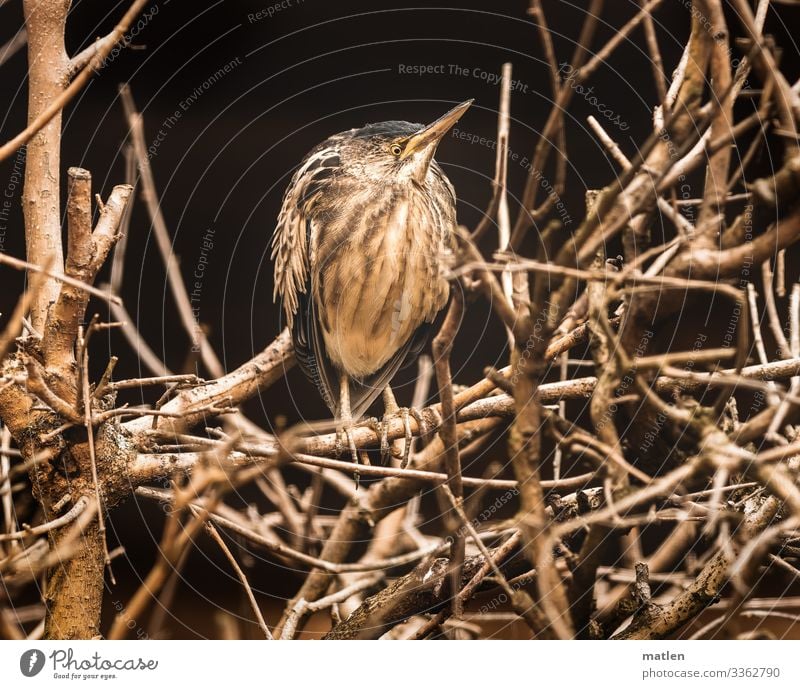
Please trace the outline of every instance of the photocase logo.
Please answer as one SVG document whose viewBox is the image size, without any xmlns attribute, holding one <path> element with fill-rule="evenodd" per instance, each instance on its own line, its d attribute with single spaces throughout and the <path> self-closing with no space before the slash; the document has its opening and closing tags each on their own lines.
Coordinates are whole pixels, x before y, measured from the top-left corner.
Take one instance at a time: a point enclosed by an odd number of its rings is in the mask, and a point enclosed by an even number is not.
<svg viewBox="0 0 800 689">
<path fill-rule="evenodd" d="M 43 669 L 45 662 L 45 655 L 43 652 L 36 649 L 32 649 L 22 653 L 20 660 L 20 670 L 24 676 L 29 677 L 36 676 Z"/>
</svg>

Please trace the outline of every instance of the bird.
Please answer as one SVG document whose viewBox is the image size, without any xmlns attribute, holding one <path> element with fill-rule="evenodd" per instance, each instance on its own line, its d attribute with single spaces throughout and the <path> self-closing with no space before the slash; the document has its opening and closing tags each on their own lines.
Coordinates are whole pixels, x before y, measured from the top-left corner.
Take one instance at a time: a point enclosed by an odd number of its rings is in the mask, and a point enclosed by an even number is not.
<svg viewBox="0 0 800 689">
<path fill-rule="evenodd" d="M 382 392 L 386 413 L 398 410 L 389 383 L 403 364 L 420 354 L 436 316 L 448 303 L 450 288 L 446 273 L 455 251 L 456 197 L 453 186 L 433 156 L 441 140 L 474 102 L 468 99 L 427 125 L 395 120 L 369 124 L 330 136 L 305 155 L 286 189 L 271 245 L 271 257 L 274 263 L 274 301 L 280 299 L 286 324 L 290 328 L 296 360 L 307 377 L 315 384 L 337 423 L 337 436 L 347 443 L 354 463 L 359 463 L 352 432 L 353 424 Z"/>
</svg>

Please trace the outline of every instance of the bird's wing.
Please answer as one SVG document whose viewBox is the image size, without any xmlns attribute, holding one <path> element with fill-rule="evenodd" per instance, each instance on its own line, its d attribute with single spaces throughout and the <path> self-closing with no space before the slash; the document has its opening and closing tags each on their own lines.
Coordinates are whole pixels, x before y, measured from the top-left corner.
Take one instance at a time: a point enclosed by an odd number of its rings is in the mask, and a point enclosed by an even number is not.
<svg viewBox="0 0 800 689">
<path fill-rule="evenodd" d="M 329 408 L 335 410 L 338 403 L 338 374 L 326 356 L 312 296 L 309 251 L 317 228 L 311 210 L 315 199 L 330 181 L 340 163 L 336 137 L 333 137 L 310 152 L 294 175 L 286 191 L 272 243 L 272 258 L 275 264 L 274 275 L 274 299 L 280 297 L 286 322 L 292 332 L 296 360 L 307 377 L 316 385 Z"/>
<path fill-rule="evenodd" d="M 309 284 L 299 297 L 300 312 L 292 325 L 292 332 L 295 355 L 298 364 L 305 374 L 317 387 L 326 404 L 333 412 L 338 414 L 339 387 L 338 382 L 338 374 L 325 353 L 321 330 L 319 328 L 313 296 Z"/>
<path fill-rule="evenodd" d="M 334 170 L 339 164 L 338 147 L 321 145 L 310 152 L 294 175 L 285 193 L 275 232 L 273 236 L 271 257 L 274 262 L 274 287 L 273 300 L 281 299 L 287 324 L 292 327 L 302 294 L 308 289 L 310 234 L 311 230 L 310 206 L 333 175 Z"/>
</svg>

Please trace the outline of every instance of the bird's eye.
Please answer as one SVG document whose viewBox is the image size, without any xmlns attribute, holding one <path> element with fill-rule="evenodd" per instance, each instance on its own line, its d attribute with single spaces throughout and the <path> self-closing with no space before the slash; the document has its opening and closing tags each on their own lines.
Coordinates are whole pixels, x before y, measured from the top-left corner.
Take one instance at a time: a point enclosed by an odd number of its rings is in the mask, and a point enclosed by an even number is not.
<svg viewBox="0 0 800 689">
<path fill-rule="evenodd" d="M 390 147 L 390 151 L 394 156 L 399 157 L 402 153 L 403 149 L 401 145 L 397 144 L 392 144 Z"/>
</svg>

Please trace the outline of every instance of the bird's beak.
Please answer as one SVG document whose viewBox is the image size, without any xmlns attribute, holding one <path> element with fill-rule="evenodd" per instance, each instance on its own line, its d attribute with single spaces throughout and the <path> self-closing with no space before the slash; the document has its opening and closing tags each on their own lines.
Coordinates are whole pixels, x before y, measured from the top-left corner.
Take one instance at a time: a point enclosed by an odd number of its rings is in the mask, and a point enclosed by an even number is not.
<svg viewBox="0 0 800 689">
<path fill-rule="evenodd" d="M 470 99 L 457 106 L 409 138 L 400 159 L 405 159 L 419 153 L 423 153 L 421 157 L 427 166 L 432 158 L 438 144 L 444 136 L 456 123 L 471 105 L 475 99 Z"/>
</svg>

